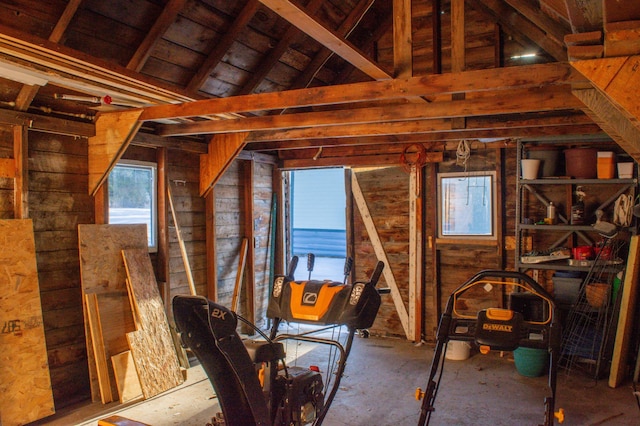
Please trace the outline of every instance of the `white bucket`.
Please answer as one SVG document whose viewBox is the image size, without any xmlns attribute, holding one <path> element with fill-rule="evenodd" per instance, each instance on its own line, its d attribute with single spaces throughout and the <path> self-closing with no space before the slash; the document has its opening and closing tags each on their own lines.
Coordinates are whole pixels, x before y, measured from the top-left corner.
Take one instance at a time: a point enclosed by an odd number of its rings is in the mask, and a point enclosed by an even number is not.
<svg viewBox="0 0 640 426">
<path fill-rule="evenodd" d="M 537 179 L 541 161 L 540 159 L 522 159 L 521 163 L 522 179 Z"/>
<path fill-rule="evenodd" d="M 618 178 L 623 179 L 628 179 L 633 178 L 633 173 L 634 163 L 632 162 L 621 162 L 617 163 L 618 174 Z"/>
<path fill-rule="evenodd" d="M 445 358 L 449 360 L 467 360 L 470 356 L 470 352 L 471 346 L 469 342 L 463 341 L 454 340 L 450 340 L 447 344 L 447 350 L 446 348 Z"/>
</svg>

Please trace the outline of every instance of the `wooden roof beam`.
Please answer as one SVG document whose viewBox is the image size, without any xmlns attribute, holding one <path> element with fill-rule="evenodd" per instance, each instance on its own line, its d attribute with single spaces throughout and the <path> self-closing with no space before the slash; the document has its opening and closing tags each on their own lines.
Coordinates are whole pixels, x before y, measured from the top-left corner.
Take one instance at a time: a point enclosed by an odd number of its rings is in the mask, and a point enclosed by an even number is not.
<svg viewBox="0 0 640 426">
<path fill-rule="evenodd" d="M 339 125 L 346 125 L 401 121 L 430 118 L 449 118 L 471 116 L 524 113 L 542 111 L 567 110 L 579 108 L 581 104 L 569 91 L 559 86 L 558 88 L 536 89 L 503 90 L 489 96 L 460 100 L 446 101 L 418 104 L 414 103 L 402 105 L 314 112 L 224 120 L 196 122 L 172 125 L 159 125 L 157 133 L 162 136 L 169 136 L 241 132 Z"/>
<path fill-rule="evenodd" d="M 531 21 L 507 4 L 502 0 L 465 0 L 469 6 L 482 11 L 488 15 L 493 17 L 504 29 L 513 34 L 523 36 L 534 43 L 558 61 L 567 61 L 567 56 L 566 49 L 563 42 L 558 42 L 547 36 L 546 32 L 541 29 Z"/>
<path fill-rule="evenodd" d="M 368 58 L 363 55 L 360 51 L 346 40 L 342 38 L 324 26 L 288 0 L 258 0 L 268 7 L 312 38 L 332 51 L 372 78 L 378 80 L 391 78 L 390 74 Z"/>
<path fill-rule="evenodd" d="M 246 26 L 258 10 L 260 3 L 256 0 L 248 0 L 243 8 L 230 27 L 226 31 L 219 41 L 218 39 L 215 47 L 190 81 L 187 86 L 188 93 L 196 93 L 201 86 L 209 77 L 213 69 L 217 66 L 236 39 L 239 33 L 244 30 Z"/>
<path fill-rule="evenodd" d="M 564 0 L 571 28 L 573 33 L 589 32 L 596 30 L 602 30 L 603 22 L 603 0 Z"/>
<path fill-rule="evenodd" d="M 469 132 L 469 139 L 477 138 L 482 136 L 473 136 L 472 132 L 485 132 L 532 128 L 537 129 L 552 128 L 558 131 L 564 127 L 578 128 L 582 126 L 588 129 L 588 133 L 593 133 L 593 129 L 588 127 L 594 125 L 593 120 L 581 112 L 574 114 L 551 114 L 520 115 L 510 118 L 502 116 L 482 117 L 470 117 L 467 121 L 467 129 L 452 129 L 449 120 L 427 120 L 390 123 L 382 123 L 382 129 L 386 125 L 391 127 L 390 133 L 371 136 L 358 135 L 348 136 L 348 126 L 335 126 L 330 129 L 342 129 L 343 137 L 328 138 L 320 129 L 306 129 L 286 131 L 276 131 L 254 132 L 247 137 L 248 149 L 265 150 L 294 149 L 324 146 L 355 145 L 370 145 L 433 140 L 431 135 L 438 134 L 441 139 L 443 134 L 448 134 L 447 138 L 460 138 L 459 132 Z"/>
<path fill-rule="evenodd" d="M 564 37 L 567 33 L 571 33 L 570 28 L 564 26 L 559 22 L 553 19 L 547 14 L 542 11 L 539 7 L 534 7 L 532 3 L 526 0 L 504 0 L 507 4 L 524 16 L 543 31 L 557 43 L 562 45 L 564 42 Z"/>
<path fill-rule="evenodd" d="M 552 63 L 495 69 L 491 69 L 415 77 L 403 79 L 376 81 L 334 86 L 327 86 L 278 92 L 272 92 L 189 102 L 145 107 L 140 120 L 149 121 L 230 113 L 342 104 L 356 102 L 396 99 L 418 96 L 430 97 L 441 94 L 450 94 L 458 92 L 478 92 L 514 88 L 529 88 L 582 82 L 586 82 L 585 78 L 567 63 Z"/>
<path fill-rule="evenodd" d="M 579 98 L 586 106 L 584 110 L 613 140 L 631 156 L 637 161 L 640 161 L 640 129 L 635 125 L 623 114 L 614 105 L 606 96 L 596 89 L 583 89 L 574 91 L 575 96 Z"/>
<path fill-rule="evenodd" d="M 184 7 L 186 0 L 169 0 L 164 7 L 159 17 L 154 23 L 142 42 L 138 47 L 127 64 L 127 68 L 139 72 L 143 67 L 151 53 L 154 47 L 166 31 L 174 22 L 179 13 Z"/>
</svg>

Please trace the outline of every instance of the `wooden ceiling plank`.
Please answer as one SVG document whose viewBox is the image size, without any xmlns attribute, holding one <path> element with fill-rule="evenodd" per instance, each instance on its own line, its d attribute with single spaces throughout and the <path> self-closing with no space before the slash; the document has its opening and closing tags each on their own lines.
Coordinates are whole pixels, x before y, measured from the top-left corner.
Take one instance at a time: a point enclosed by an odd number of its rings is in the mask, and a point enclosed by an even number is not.
<svg viewBox="0 0 640 426">
<path fill-rule="evenodd" d="M 169 0 L 164 7 L 159 17 L 154 23 L 142 42 L 138 47 L 127 64 L 127 68 L 139 72 L 143 67 L 150 55 L 154 47 L 166 31 L 174 22 L 179 13 L 184 7 L 187 0 Z"/>
<path fill-rule="evenodd" d="M 260 5 L 259 0 L 248 0 L 244 7 L 231 25 L 217 42 L 215 46 L 188 84 L 186 90 L 190 93 L 196 93 L 209 76 L 213 70 L 222 59 L 237 37 L 239 33 L 245 29 L 250 19 L 254 16 Z"/>
<path fill-rule="evenodd" d="M 544 90 L 532 90 L 526 89 L 510 91 L 502 91 L 494 96 L 490 96 L 473 99 L 434 102 L 427 104 L 412 104 L 341 110 L 254 117 L 239 119 L 196 122 L 192 123 L 158 126 L 157 135 L 170 136 L 239 132 L 288 128 L 297 128 L 351 124 L 358 124 L 388 122 L 430 118 L 446 118 L 488 115 L 522 113 L 541 111 L 566 110 L 578 108 L 582 105 L 572 95 L 570 91 L 561 87 Z"/>
<path fill-rule="evenodd" d="M 142 111 L 134 109 L 131 110 L 102 113 L 96 118 L 95 129 L 96 134 L 88 139 L 88 164 L 89 192 L 93 197 L 104 182 L 113 168 L 121 157 L 138 130 L 142 123 L 138 119 Z"/>
<path fill-rule="evenodd" d="M 430 97 L 434 95 L 461 92 L 487 91 L 511 88 L 523 88 L 586 82 L 585 78 L 567 63 L 551 63 L 507 68 L 479 70 L 455 73 L 421 76 L 408 79 L 375 81 L 335 86 L 329 86 L 237 96 L 228 98 L 207 99 L 185 103 L 145 107 L 141 118 L 145 121 L 254 111 L 341 104 L 353 102 L 398 99 L 417 96 Z"/>
<path fill-rule="evenodd" d="M 491 16 L 506 30 L 513 35 L 520 35 L 534 43 L 558 61 L 566 61 L 567 57 L 566 50 L 563 41 L 559 42 L 547 37 L 547 34 L 528 19 L 522 15 L 502 0 L 466 0 L 468 5 Z"/>
<path fill-rule="evenodd" d="M 596 89 L 583 89 L 574 91 L 574 95 L 580 99 L 586 106 L 584 110 L 613 140 L 631 156 L 637 161 L 640 161 L 640 129 L 637 124 L 632 123 L 625 115 L 620 112 L 608 98 Z"/>
<path fill-rule="evenodd" d="M 412 28 L 412 15 L 411 0 L 393 0 L 393 41 L 394 63 L 394 74 L 395 78 L 405 78 L 412 77 L 413 73 L 413 51 Z"/>
<path fill-rule="evenodd" d="M 550 37 L 560 44 L 564 43 L 564 37 L 566 34 L 571 32 L 570 28 L 566 28 L 559 22 L 553 19 L 538 7 L 534 7 L 531 2 L 523 0 L 504 0 L 507 4 L 524 16 L 533 23 Z"/>
<path fill-rule="evenodd" d="M 603 20 L 603 15 L 602 0 L 564 0 L 571 28 L 573 33 L 587 32 L 597 30 L 602 30 Z"/>
<path fill-rule="evenodd" d="M 258 0 L 268 7 L 312 38 L 332 51 L 372 78 L 378 80 L 391 78 L 390 74 L 361 53 L 357 48 L 341 37 L 325 27 L 312 17 L 307 14 L 301 9 L 288 0 Z"/>
<path fill-rule="evenodd" d="M 251 78 L 243 86 L 237 94 L 238 95 L 251 94 L 260 83 L 269 73 L 287 50 L 294 40 L 302 33 L 298 28 L 290 24 L 284 34 L 280 39 L 277 44 L 261 61 L 256 67 Z M 313 15 L 318 11 L 324 0 L 312 0 L 305 9 L 307 13 Z"/>
</svg>

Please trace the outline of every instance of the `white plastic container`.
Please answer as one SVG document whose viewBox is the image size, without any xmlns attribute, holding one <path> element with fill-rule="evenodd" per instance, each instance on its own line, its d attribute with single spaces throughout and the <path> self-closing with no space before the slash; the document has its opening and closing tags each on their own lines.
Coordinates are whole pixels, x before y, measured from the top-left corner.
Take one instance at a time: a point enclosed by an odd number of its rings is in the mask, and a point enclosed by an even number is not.
<svg viewBox="0 0 640 426">
<path fill-rule="evenodd" d="M 623 179 L 629 179 L 633 178 L 633 173 L 634 163 L 632 162 L 621 162 L 617 163 L 618 174 L 618 178 Z"/>
<path fill-rule="evenodd" d="M 455 360 L 459 361 L 469 359 L 470 355 L 471 344 L 469 342 L 456 340 L 450 340 L 447 344 L 447 349 L 445 353 L 445 358 L 449 360 Z"/>
<path fill-rule="evenodd" d="M 540 166 L 542 160 L 536 159 L 522 159 L 521 162 L 522 179 L 537 179 Z"/>
</svg>

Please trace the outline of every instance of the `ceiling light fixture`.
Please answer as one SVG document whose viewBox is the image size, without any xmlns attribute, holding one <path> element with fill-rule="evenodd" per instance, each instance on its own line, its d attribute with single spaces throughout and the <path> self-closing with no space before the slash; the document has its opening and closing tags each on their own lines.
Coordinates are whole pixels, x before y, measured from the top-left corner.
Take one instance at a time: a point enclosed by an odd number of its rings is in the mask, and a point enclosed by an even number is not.
<svg viewBox="0 0 640 426">
<path fill-rule="evenodd" d="M 537 57 L 537 53 L 525 53 L 527 54 L 518 55 L 514 55 L 509 58 L 513 59 L 523 59 Z"/>
</svg>

